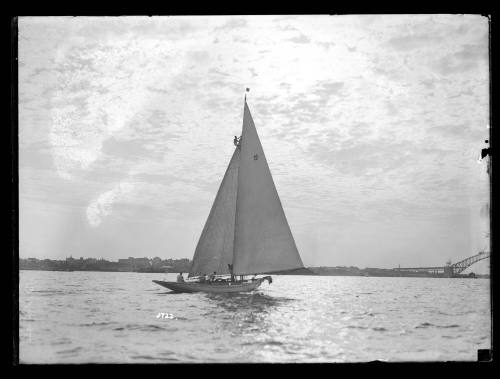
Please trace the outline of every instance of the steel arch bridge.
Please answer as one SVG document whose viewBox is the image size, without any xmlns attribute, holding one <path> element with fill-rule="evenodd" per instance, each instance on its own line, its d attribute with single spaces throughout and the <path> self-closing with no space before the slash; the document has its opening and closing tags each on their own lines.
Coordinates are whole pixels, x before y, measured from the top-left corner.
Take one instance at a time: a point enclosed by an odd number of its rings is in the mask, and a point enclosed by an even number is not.
<svg viewBox="0 0 500 379">
<path fill-rule="evenodd" d="M 414 272 L 427 272 L 431 274 L 440 274 L 449 277 L 459 274 L 465 270 L 472 265 L 479 261 L 490 257 L 490 252 L 481 251 L 477 254 L 455 263 L 444 266 L 438 267 L 426 267 L 404 268 L 394 268 L 393 270 L 405 271 Z"/>
<path fill-rule="evenodd" d="M 475 255 L 453 264 L 447 267 L 450 267 L 452 271 L 450 272 L 453 274 L 458 274 L 462 272 L 469 267 L 479 261 L 490 257 L 490 252 L 486 252 L 482 251 Z"/>
</svg>

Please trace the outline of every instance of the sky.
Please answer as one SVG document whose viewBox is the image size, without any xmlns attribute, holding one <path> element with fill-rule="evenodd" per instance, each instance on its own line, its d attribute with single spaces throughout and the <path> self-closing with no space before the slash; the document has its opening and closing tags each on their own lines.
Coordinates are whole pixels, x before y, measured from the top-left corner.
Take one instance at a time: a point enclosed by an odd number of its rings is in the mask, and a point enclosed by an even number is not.
<svg viewBox="0 0 500 379">
<path fill-rule="evenodd" d="M 106 17 L 19 17 L 18 57 L 19 83 L 19 256 L 55 259 L 84 256 L 114 260 L 129 257 L 191 258 L 226 168 L 234 150 L 233 137 L 241 134 L 245 88 L 250 88 L 247 100 L 291 229 L 305 266 L 406 267 L 444 265 L 473 255 L 489 246 L 489 181 L 485 162 L 477 159 L 489 135 L 489 105 L 488 18 L 476 15 L 320 15 L 316 16 Z M 487 260 L 472 266 L 473 272 L 489 271 Z"/>
</svg>

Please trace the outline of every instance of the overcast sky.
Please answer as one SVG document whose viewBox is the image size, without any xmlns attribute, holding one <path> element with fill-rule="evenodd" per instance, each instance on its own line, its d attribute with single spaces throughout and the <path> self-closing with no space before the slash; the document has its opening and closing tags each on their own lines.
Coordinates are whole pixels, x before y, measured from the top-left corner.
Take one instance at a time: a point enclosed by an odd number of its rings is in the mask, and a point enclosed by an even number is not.
<svg viewBox="0 0 500 379">
<path fill-rule="evenodd" d="M 295 240 L 305 265 L 352 265 L 362 267 L 437 265 L 471 256 L 488 245 L 488 177 L 485 163 L 477 160 L 489 132 L 488 18 L 472 15 L 388 16 L 106 17 L 24 17 L 19 19 L 19 162 L 20 258 L 102 257 L 114 260 L 127 257 L 191 258 L 234 147 L 232 137 L 241 133 L 244 90 L 249 87 L 248 102 Z M 488 269 L 487 261 L 473 267 L 475 272 Z"/>
</svg>

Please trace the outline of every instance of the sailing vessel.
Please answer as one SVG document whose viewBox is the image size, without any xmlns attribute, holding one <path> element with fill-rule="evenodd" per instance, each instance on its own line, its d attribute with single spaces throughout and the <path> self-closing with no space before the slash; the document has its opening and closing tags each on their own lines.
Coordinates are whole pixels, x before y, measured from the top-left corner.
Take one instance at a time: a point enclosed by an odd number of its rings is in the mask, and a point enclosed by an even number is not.
<svg viewBox="0 0 500 379">
<path fill-rule="evenodd" d="M 258 275 L 296 269 L 304 267 L 289 226 L 266 160 L 245 96 L 242 132 L 240 139 L 235 138 L 235 149 L 224 176 L 195 250 L 193 260 L 187 281 L 181 282 L 170 282 L 153 280 L 153 282 L 177 292 L 236 292 L 251 291 L 259 287 L 263 281 L 273 282 L 271 276 L 257 277 Z M 210 281 L 205 281 L 205 274 L 217 274 Z M 249 275 L 254 277 L 247 279 Z"/>
</svg>

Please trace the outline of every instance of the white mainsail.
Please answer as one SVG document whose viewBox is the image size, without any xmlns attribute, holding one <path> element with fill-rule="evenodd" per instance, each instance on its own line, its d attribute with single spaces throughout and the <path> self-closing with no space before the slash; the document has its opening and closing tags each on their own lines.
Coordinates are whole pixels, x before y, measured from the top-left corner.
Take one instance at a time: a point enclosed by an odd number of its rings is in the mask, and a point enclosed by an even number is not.
<svg viewBox="0 0 500 379">
<path fill-rule="evenodd" d="M 245 102 L 244 108 L 243 129 L 240 145 L 241 153 L 238 180 L 234 240 L 234 274 L 239 275 L 265 273 L 301 268 L 303 265 L 285 215 L 264 154 L 249 108 Z"/>
<path fill-rule="evenodd" d="M 229 274 L 228 264 L 232 264 L 234 275 L 256 274 L 290 270 L 304 267 L 297 249 L 277 192 L 249 109 L 245 100 L 242 135 L 239 146 L 237 147 L 229 164 L 196 248 L 189 276 L 196 276 L 210 273 Z"/>
</svg>

